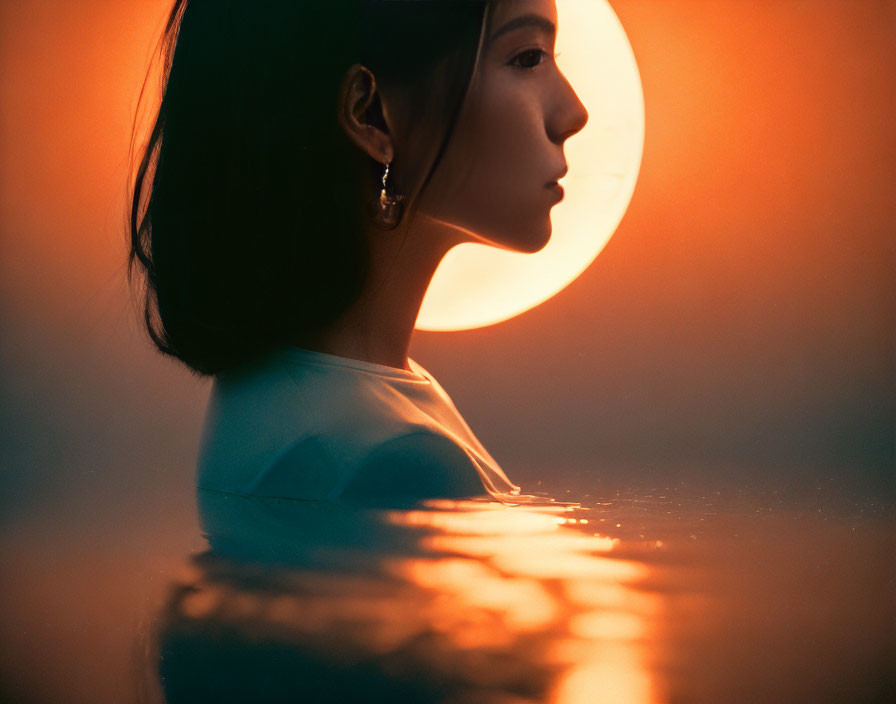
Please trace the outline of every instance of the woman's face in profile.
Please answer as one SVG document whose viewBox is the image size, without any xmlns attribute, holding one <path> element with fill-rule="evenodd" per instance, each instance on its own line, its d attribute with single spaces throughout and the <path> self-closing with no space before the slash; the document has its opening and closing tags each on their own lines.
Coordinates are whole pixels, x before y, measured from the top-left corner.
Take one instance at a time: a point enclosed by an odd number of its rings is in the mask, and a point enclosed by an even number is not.
<svg viewBox="0 0 896 704">
<path fill-rule="evenodd" d="M 566 139 L 583 128 L 589 115 L 554 60 L 557 15 L 554 0 L 503 0 L 497 3 L 485 37 L 478 71 L 474 77 L 451 141 L 420 203 L 421 212 L 469 232 L 477 240 L 516 251 L 534 252 L 544 248 L 551 236 L 550 210 L 561 198 L 547 183 L 559 179 L 567 169 L 563 148 Z"/>
</svg>

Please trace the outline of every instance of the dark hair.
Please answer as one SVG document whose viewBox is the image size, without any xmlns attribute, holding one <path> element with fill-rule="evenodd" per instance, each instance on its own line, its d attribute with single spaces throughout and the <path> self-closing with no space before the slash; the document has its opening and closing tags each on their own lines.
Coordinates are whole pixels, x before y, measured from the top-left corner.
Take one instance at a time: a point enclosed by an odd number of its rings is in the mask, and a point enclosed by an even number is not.
<svg viewBox="0 0 896 704">
<path fill-rule="evenodd" d="M 418 184 L 401 184 L 400 193 L 407 194 L 405 218 L 411 218 L 418 198 L 441 160 L 472 78 L 493 0 L 175 0 L 162 36 L 162 98 L 132 186 L 128 278 L 132 282 L 137 264 L 143 275 L 143 319 L 151 340 L 162 353 L 179 359 L 200 375 L 212 375 L 254 360 L 300 331 L 321 329 L 347 309 L 359 297 L 370 266 L 360 199 L 377 196 L 384 167 L 352 143 L 337 122 L 337 96 L 344 74 L 354 62 L 371 69 L 378 84 L 396 87 L 417 119 L 414 125 L 438 144 L 428 171 Z M 389 174 L 391 183 L 400 184 L 402 155 L 397 152 Z M 382 110 L 376 99 L 367 113 L 374 121 Z"/>
</svg>

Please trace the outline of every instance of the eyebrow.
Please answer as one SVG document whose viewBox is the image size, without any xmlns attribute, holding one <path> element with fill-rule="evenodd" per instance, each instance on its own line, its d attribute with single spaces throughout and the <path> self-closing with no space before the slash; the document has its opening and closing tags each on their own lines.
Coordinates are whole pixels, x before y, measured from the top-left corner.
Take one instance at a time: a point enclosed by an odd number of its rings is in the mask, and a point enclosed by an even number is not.
<svg viewBox="0 0 896 704">
<path fill-rule="evenodd" d="M 535 26 L 550 36 L 554 36 L 556 32 L 556 28 L 553 22 L 543 16 L 535 14 L 529 13 L 517 17 L 507 22 L 500 28 L 494 32 L 488 40 L 489 43 L 493 42 L 501 36 L 509 32 L 525 26 Z"/>
</svg>

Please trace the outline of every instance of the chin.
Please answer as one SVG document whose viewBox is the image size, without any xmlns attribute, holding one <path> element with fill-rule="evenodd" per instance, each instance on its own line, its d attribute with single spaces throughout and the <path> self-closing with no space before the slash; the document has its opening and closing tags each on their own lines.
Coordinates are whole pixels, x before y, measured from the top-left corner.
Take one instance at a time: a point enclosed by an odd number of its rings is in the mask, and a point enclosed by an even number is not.
<svg viewBox="0 0 896 704">
<path fill-rule="evenodd" d="M 550 241 L 552 234 L 552 228 L 549 220 L 547 226 L 538 230 L 526 234 L 530 235 L 525 239 L 521 238 L 517 238 L 514 249 L 520 252 L 527 253 L 536 253 L 542 250 Z"/>
<path fill-rule="evenodd" d="M 546 236 L 540 234 L 534 235 L 528 239 L 521 239 L 518 234 L 512 239 L 495 239 L 478 237 L 477 239 L 483 244 L 514 252 L 531 254 L 539 252 L 547 245 L 550 240 L 550 231 Z"/>
<path fill-rule="evenodd" d="M 522 253 L 535 253 L 541 251 L 550 241 L 552 234 L 552 227 L 550 218 L 545 218 L 540 227 L 535 228 L 504 230 L 497 232 L 489 232 L 466 230 L 471 234 L 481 243 L 507 250 Z"/>
</svg>

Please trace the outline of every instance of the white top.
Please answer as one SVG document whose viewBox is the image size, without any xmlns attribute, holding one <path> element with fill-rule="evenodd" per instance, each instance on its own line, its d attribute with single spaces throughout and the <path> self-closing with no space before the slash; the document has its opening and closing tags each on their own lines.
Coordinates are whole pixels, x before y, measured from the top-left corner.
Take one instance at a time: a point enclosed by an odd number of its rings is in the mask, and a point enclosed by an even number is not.
<svg viewBox="0 0 896 704">
<path fill-rule="evenodd" d="M 488 494 L 499 500 L 513 500 L 520 492 L 474 435 L 443 388 L 427 371 L 410 358 L 408 370 L 291 346 L 278 348 L 256 364 L 215 377 L 206 413 L 197 463 L 197 489 L 249 496 L 331 501 L 346 505 L 375 504 L 395 498 L 460 497 Z"/>
</svg>

